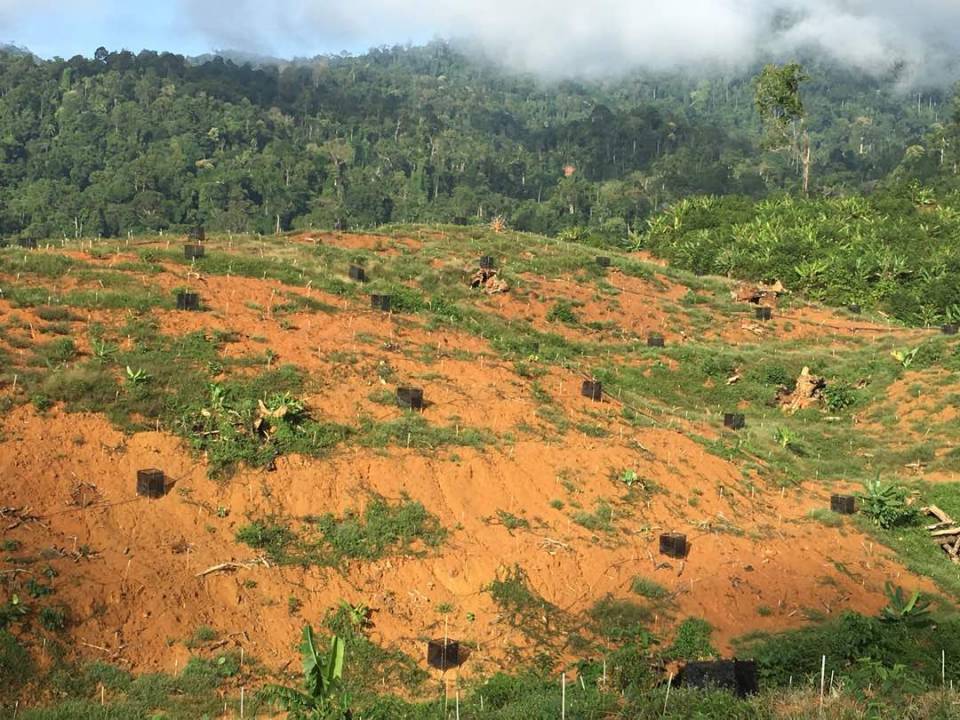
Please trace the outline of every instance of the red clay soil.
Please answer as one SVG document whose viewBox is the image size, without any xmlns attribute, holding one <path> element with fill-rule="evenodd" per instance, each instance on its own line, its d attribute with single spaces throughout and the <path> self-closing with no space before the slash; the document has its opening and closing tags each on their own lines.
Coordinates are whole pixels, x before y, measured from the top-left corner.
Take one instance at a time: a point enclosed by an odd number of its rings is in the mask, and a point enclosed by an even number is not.
<svg viewBox="0 0 960 720">
<path fill-rule="evenodd" d="M 850 609 L 873 614 L 884 605 L 883 582 L 910 573 L 887 552 L 847 525 L 832 529 L 806 519 L 809 509 L 829 506 L 828 490 L 818 484 L 783 493 L 766 487 L 750 490 L 739 467 L 710 454 L 687 435 L 668 429 L 639 430 L 620 423 L 620 407 L 614 402 L 592 403 L 579 395 L 580 374 L 554 368 L 538 381 L 569 422 L 600 425 L 609 435 L 598 440 L 574 429 L 545 439 L 525 427 L 546 428 L 530 382 L 497 360 L 484 340 L 463 334 L 430 332 L 414 320 L 376 314 L 314 291 L 313 297 L 341 308 L 334 323 L 324 313 L 273 316 L 249 304 L 270 308 L 287 291 L 306 292 L 265 280 L 205 276 L 199 280 L 207 313 L 154 312 L 164 333 L 224 329 L 241 336 L 226 352 L 248 354 L 270 349 L 309 373 L 307 404 L 319 418 L 353 423 L 360 412 L 385 420 L 401 413 L 367 398 L 380 385 L 377 370 L 386 361 L 399 381 L 425 385 L 429 423 L 485 429 L 510 439 L 483 448 L 455 447 L 427 454 L 405 449 L 340 448 L 325 459 L 282 457 L 273 473 L 246 469 L 222 484 L 208 479 L 203 458 L 192 456 L 179 439 L 162 431 L 123 436 L 102 417 L 18 407 L 0 421 L 0 504 L 38 517 L 3 531 L 2 538 L 22 541 L 21 555 L 43 556 L 58 572 L 56 600 L 72 607 L 71 634 L 82 657 L 114 659 L 140 671 L 182 668 L 190 653 L 183 643 L 199 625 L 208 625 L 273 669 L 295 660 L 294 641 L 304 620 L 315 622 L 343 599 L 373 607 L 373 640 L 423 659 L 424 639 L 443 631 L 439 605 L 450 602 L 449 635 L 480 644 L 464 671 L 469 674 L 503 668 L 511 647 L 532 650 L 528 637 L 508 623 L 485 589 L 504 568 L 520 565 L 542 597 L 575 618 L 607 595 L 638 600 L 629 590 L 633 577 L 649 577 L 676 594 L 669 615 L 656 618 L 663 635 L 686 616 L 704 617 L 716 628 L 715 643 L 722 650 L 744 632 L 799 627 L 812 612 L 830 614 Z M 255 561 L 257 552 L 235 541 L 236 530 L 250 520 L 272 514 L 293 517 L 361 509 L 371 495 L 418 500 L 451 532 L 439 550 L 424 557 L 395 557 L 347 566 L 344 571 L 253 565 L 230 572 L 200 573 L 220 563 Z M 656 301 L 675 300 L 682 288 L 673 285 L 663 294 L 637 279 L 610 277 L 625 290 L 618 300 L 635 333 L 663 328 Z M 176 484 L 162 500 L 139 499 L 133 490 L 136 469 L 161 467 Z M 601 319 L 602 305 L 569 280 L 539 281 L 542 294 L 585 299 L 587 319 Z M 658 554 L 658 533 L 675 530 L 688 534 L 692 550 L 686 561 L 667 560 Z M 592 512 L 600 500 L 613 506 L 615 531 L 589 530 L 573 520 L 578 511 Z M 541 325 L 547 304 L 510 295 L 489 301 L 510 317 L 530 311 Z M 187 268 L 173 267 L 148 279 L 166 290 L 183 283 Z M 619 478 L 624 469 L 634 469 L 647 493 L 631 492 Z M 524 518 L 530 527 L 509 530 L 498 517 L 499 510 Z M 932 591 L 931 582 L 911 575 L 904 586 Z M 290 596 L 303 603 L 297 616 L 287 609 Z"/>
<path fill-rule="evenodd" d="M 60 573 L 57 598 L 73 608 L 73 638 L 105 650 L 80 646 L 88 657 L 115 655 L 138 670 L 173 669 L 189 655 L 181 643 L 200 625 L 212 626 L 273 668 L 292 658 L 291 642 L 302 620 L 289 614 L 285 599 L 296 595 L 303 603 L 302 618 L 317 618 L 343 598 L 375 607 L 375 640 L 421 657 L 420 639 L 438 631 L 438 604 L 453 603 L 450 634 L 481 643 L 472 670 L 496 668 L 510 645 L 527 646 L 524 636 L 503 622 L 484 588 L 503 567 L 521 564 L 537 592 L 559 607 L 577 614 L 609 593 L 626 598 L 632 577 L 646 575 L 677 593 L 673 619 L 658 619 L 659 626 L 688 615 L 703 616 L 716 627 L 719 646 L 750 629 L 772 630 L 802 625 L 804 610 L 876 612 L 883 604 L 882 582 L 908 571 L 853 530 L 821 527 L 802 520 L 808 508 L 825 506 L 826 493 L 744 495 L 738 469 L 712 456 L 684 436 L 671 431 L 647 431 L 635 436 L 647 452 L 572 435 L 560 446 L 528 441 L 498 450 L 457 449 L 457 458 L 421 455 L 410 451 L 343 450 L 328 460 L 284 459 L 273 474 L 245 471 L 223 485 L 207 479 L 202 462 L 183 450 L 178 440 L 163 433 L 119 434 L 97 416 L 51 414 L 43 418 L 22 407 L 6 418 L 0 450 L 0 477 L 4 478 L 6 506 L 27 508 L 42 519 L 3 533 L 23 543 L 23 554 L 67 552 L 49 561 Z M 452 533 L 437 555 L 424 559 L 394 558 L 352 566 L 343 576 L 330 570 L 259 567 L 198 577 L 201 570 L 223 562 L 252 560 L 257 553 L 233 541 L 234 532 L 247 518 L 275 514 L 299 516 L 358 509 L 370 491 L 394 499 L 406 495 L 422 502 Z M 617 522 L 617 534 L 597 536 L 571 521 L 569 510 L 555 510 L 549 502 L 560 497 L 590 510 L 601 497 L 631 515 Z M 136 499 L 133 489 L 136 469 L 157 466 L 177 482 L 162 500 Z M 665 490 L 638 507 L 625 502 L 623 489 L 611 476 L 629 466 L 647 482 Z M 687 561 L 665 563 L 657 554 L 658 531 L 683 530 L 691 537 L 692 551 Z M 529 520 L 532 529 L 512 531 L 493 521 L 500 509 Z M 80 483 L 99 500 L 85 509 L 73 507 Z M 87 545 L 95 554 L 75 562 L 68 553 Z M 930 583 L 911 577 L 909 585 L 930 590 Z M 761 605 L 774 610 L 768 617 L 757 614 Z M 562 482 L 576 489 L 570 497 Z"/>
<path fill-rule="evenodd" d="M 921 445 L 936 443 L 935 458 L 941 458 L 951 453 L 954 449 L 952 438 L 960 415 L 955 400 L 960 394 L 960 385 L 943 382 L 948 372 L 938 367 L 919 371 L 909 371 L 888 387 L 885 401 L 880 406 L 863 411 L 858 418 L 860 427 L 877 435 L 883 434 L 888 437 L 890 449 L 903 452 Z M 919 457 L 905 466 L 904 471 L 917 475 L 930 482 L 956 481 L 956 476 L 946 473 L 928 473 L 924 462 Z M 877 422 L 862 418 L 872 413 L 885 411 L 895 414 L 895 432 Z"/>
<path fill-rule="evenodd" d="M 852 318 L 830 309 L 813 306 L 802 306 L 773 310 L 773 320 L 767 322 L 756 320 L 753 314 L 755 305 L 743 304 L 744 316 L 729 318 L 721 327 L 718 337 L 728 342 L 736 344 L 748 344 L 773 339 L 790 341 L 805 340 L 828 344 L 848 343 L 857 338 L 875 341 L 892 336 L 901 338 L 906 342 L 919 339 L 929 335 L 929 331 L 901 327 L 890 323 L 876 322 L 861 318 Z"/>
<path fill-rule="evenodd" d="M 644 338 L 651 332 L 663 334 L 671 343 L 678 335 L 676 325 L 685 323 L 685 318 L 680 314 L 670 315 L 662 306 L 679 300 L 688 289 L 659 276 L 653 281 L 633 277 L 611 270 L 606 281 L 621 292 L 614 295 L 604 295 L 596 288 L 570 277 L 547 279 L 523 273 L 521 282 L 508 293 L 492 296 L 484 304 L 507 320 L 520 319 L 528 321 L 538 331 L 558 334 L 570 340 L 598 339 L 611 336 L 627 339 Z M 572 301 L 579 324 L 575 327 L 547 320 L 547 315 L 558 301 Z M 610 324 L 611 330 L 593 330 L 582 327 L 591 323 Z"/>
</svg>

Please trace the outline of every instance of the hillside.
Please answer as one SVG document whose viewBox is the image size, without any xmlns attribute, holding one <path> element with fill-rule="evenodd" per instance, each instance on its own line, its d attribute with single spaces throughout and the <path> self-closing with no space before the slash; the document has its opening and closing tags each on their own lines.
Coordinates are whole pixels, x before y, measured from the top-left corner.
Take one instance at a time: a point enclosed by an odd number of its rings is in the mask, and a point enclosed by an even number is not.
<svg viewBox="0 0 960 720">
<path fill-rule="evenodd" d="M 734 653 L 761 658 L 765 690 L 795 693 L 738 705 L 715 717 L 784 717 L 790 702 L 815 717 L 820 650 L 800 651 L 804 637 L 861 615 L 876 642 L 830 658 L 841 684 L 828 698 L 838 715 L 865 707 L 859 688 L 879 682 L 860 658 L 899 648 L 911 661 L 912 694 L 877 691 L 906 717 L 933 717 L 922 693 L 942 682 L 939 649 L 960 647 L 952 606 L 960 589 L 955 569 L 916 517 L 895 529 L 878 528 L 867 513 L 846 517 L 829 512 L 831 493 L 858 493 L 877 476 L 956 516 L 960 513 L 956 484 L 960 347 L 954 337 L 783 295 L 769 322 L 732 297 L 731 281 L 687 273 L 640 253 L 614 253 L 607 269 L 584 244 L 486 228 L 393 226 L 378 234 L 292 233 L 277 238 L 214 234 L 201 260 L 185 260 L 180 238 L 150 236 L 0 249 L 0 402 L 0 476 L 4 481 L 3 703 L 75 702 L 93 717 L 97 703 L 131 718 L 161 706 L 174 718 L 237 712 L 239 696 L 297 668 L 296 638 L 304 622 L 348 635 L 347 678 L 356 703 L 373 717 L 425 717 L 441 676 L 425 663 L 426 640 L 449 635 L 471 649 L 464 666 L 442 677 L 449 698 L 462 691 L 465 717 L 476 717 L 493 673 L 568 672 L 570 678 L 618 672 L 636 718 L 664 704 L 662 683 L 679 661 Z M 891 641 L 905 626 L 869 620 L 890 604 L 885 582 L 931 597 L 940 623 L 935 661 L 927 629 Z M 791 415 L 775 399 L 807 368 L 827 381 L 822 400 Z M 492 295 L 468 285 L 481 256 L 491 256 L 507 288 Z M 136 471 L 156 466 L 171 483 L 161 500 L 136 496 Z M 659 534 L 685 532 L 691 549 L 683 561 L 658 554 Z M 141 680 L 121 681 L 93 661 L 136 676 L 169 675 L 144 707 Z M 423 388 L 423 411 L 397 408 L 396 388 Z M 187 289 L 200 295 L 200 312 L 175 310 L 175 293 Z M 584 379 L 603 381 L 602 402 L 581 395 Z M 392 313 L 372 309 L 368 293 L 392 295 Z M 20 651 L 33 657 L 34 669 L 19 676 L 12 668 Z M 677 689 L 672 710 L 681 718 L 692 697 Z M 726 412 L 744 413 L 745 429 L 723 427 Z M 350 281 L 349 265 L 362 265 L 370 282 Z M 599 685 L 595 708 L 616 706 Z M 647 347 L 650 333 L 663 334 L 665 347 Z"/>
<path fill-rule="evenodd" d="M 221 232 L 256 233 L 327 228 L 362 229 L 403 222 L 486 223 L 500 215 L 515 229 L 552 235 L 577 228 L 606 243 L 623 244 L 657 211 L 686 196 L 743 194 L 756 199 L 800 187 L 796 158 L 765 143 L 754 101 L 754 78 L 761 66 L 723 74 L 635 73 L 618 80 L 545 82 L 479 62 L 438 41 L 425 47 L 377 49 L 358 57 L 321 57 L 308 62 L 251 67 L 218 56 L 200 64 L 170 53 L 98 51 L 94 58 L 40 60 L 21 53 L 0 52 L 0 237 L 54 238 L 113 237 L 184 230 L 198 222 Z M 812 145 L 812 191 L 820 197 L 853 194 L 915 177 L 956 186 L 958 127 L 951 88 L 907 88 L 895 70 L 878 77 L 807 57 L 803 98 Z"/>
</svg>

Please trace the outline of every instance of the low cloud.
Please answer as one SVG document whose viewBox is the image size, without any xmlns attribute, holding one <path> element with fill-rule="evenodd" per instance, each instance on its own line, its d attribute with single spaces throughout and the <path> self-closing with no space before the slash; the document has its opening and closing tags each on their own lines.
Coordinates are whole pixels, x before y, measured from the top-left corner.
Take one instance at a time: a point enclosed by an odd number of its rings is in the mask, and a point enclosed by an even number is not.
<svg viewBox="0 0 960 720">
<path fill-rule="evenodd" d="M 254 0 L 180 0 L 183 21 L 221 46 L 253 48 L 276 53 L 292 46 L 301 54 L 312 54 L 321 48 L 374 46 L 440 37 L 457 39 L 514 68 L 550 77 L 615 75 L 638 68 L 661 69 L 690 66 L 732 66 L 769 56 L 785 56 L 805 48 L 867 71 L 884 72 L 895 64 L 905 64 L 916 79 L 933 79 L 954 68 L 960 49 L 960 3 L 956 0 L 734 0 L 652 0 L 628 2 L 621 0 L 422 0 L 414 3 L 397 0 L 357 0 L 347 3 L 312 0 L 276 0 L 269 4 Z"/>
<path fill-rule="evenodd" d="M 450 39 L 516 69 L 550 78 L 616 76 L 636 69 L 715 68 L 736 67 L 763 57 L 787 57 L 803 49 L 860 69 L 881 73 L 899 64 L 911 80 L 927 84 L 957 76 L 960 51 L 960 0 L 575 0 L 271 0 L 156 0 L 146 9 L 130 5 L 129 0 L 0 0 L 0 33 L 26 18 L 82 13 L 104 25 L 140 18 L 139 32 L 146 39 L 160 13 L 176 25 L 168 50 L 188 45 L 243 50 L 285 57 L 315 55 L 345 48 L 356 51 L 376 46 L 423 42 L 436 37 Z"/>
</svg>

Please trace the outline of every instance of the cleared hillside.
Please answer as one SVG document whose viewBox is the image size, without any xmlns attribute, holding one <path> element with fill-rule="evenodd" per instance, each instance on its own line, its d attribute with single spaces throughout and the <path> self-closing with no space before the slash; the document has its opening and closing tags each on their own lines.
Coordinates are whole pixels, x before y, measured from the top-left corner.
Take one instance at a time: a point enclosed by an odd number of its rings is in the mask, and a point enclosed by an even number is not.
<svg viewBox="0 0 960 720">
<path fill-rule="evenodd" d="M 98 659 L 138 673 L 179 673 L 194 658 L 246 658 L 220 689 L 231 698 L 297 666 L 295 640 L 303 623 L 335 622 L 341 601 L 354 607 L 363 641 L 347 651 L 358 693 L 391 693 L 417 700 L 433 693 L 437 673 L 425 664 L 426 640 L 446 634 L 472 648 L 468 661 L 445 681 L 469 686 L 491 675 L 532 665 L 557 671 L 651 636 L 669 648 L 681 623 L 695 617 L 709 622 L 714 653 L 744 652 L 743 636 L 809 627 L 851 611 L 874 616 L 888 605 L 885 582 L 951 601 L 960 585 L 946 554 L 928 540 L 921 522 L 886 532 L 865 517 L 830 514 L 830 493 L 858 491 L 876 476 L 906 484 L 924 501 L 960 515 L 954 483 L 960 355 L 952 337 L 782 297 L 770 321 L 757 320 L 754 306 L 733 301 L 729 282 L 685 274 L 638 255 L 612 255 L 610 268 L 599 267 L 589 247 L 532 236 L 481 229 L 400 227 L 379 235 L 312 234 L 265 238 L 215 236 L 200 260 L 185 260 L 180 239 L 150 238 L 0 250 L 0 393 L 6 410 L 0 426 L 5 594 L 28 608 L 5 624 L 42 670 Z M 828 394 L 812 407 L 787 415 L 774 399 L 806 367 L 826 379 Z M 136 470 L 161 468 L 172 483 L 161 500 L 136 497 Z M 503 293 L 469 287 L 481 256 L 492 256 Z M 660 533 L 685 532 L 691 552 L 681 561 L 658 554 Z M 423 388 L 423 411 L 397 408 L 397 387 Z M 200 312 L 176 310 L 175 293 L 198 292 Z M 581 395 L 584 379 L 603 381 L 602 402 Z M 369 293 L 392 295 L 391 313 L 371 309 Z M 727 412 L 744 413 L 744 430 L 723 428 Z M 350 281 L 349 265 L 363 266 L 368 283 Z M 658 667 L 661 653 L 650 645 L 642 661 Z M 665 347 L 647 347 L 650 333 L 663 334 Z"/>
</svg>

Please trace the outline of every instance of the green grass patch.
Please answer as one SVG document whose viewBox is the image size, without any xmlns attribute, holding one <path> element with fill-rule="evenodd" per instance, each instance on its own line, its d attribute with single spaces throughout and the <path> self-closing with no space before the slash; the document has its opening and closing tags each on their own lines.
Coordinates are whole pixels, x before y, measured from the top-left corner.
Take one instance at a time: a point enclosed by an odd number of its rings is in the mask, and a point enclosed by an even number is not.
<svg viewBox="0 0 960 720">
<path fill-rule="evenodd" d="M 330 514 L 302 519 L 294 530 L 290 521 L 275 517 L 254 521 L 240 528 L 235 535 L 238 541 L 264 552 L 274 563 L 291 565 L 341 567 L 347 562 L 357 560 L 369 561 L 392 555 L 420 555 L 439 546 L 448 534 L 436 518 L 425 510 L 422 504 L 406 499 L 398 503 L 389 503 L 381 497 L 373 497 L 362 513 L 349 512 L 340 517 Z"/>
</svg>

